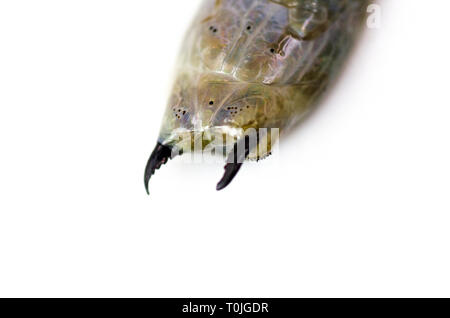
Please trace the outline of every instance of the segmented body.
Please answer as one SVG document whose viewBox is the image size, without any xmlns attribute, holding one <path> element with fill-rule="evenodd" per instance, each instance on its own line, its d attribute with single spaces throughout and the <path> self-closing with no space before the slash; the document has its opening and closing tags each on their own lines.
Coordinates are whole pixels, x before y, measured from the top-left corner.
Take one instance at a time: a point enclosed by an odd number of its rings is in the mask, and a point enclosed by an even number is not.
<svg viewBox="0 0 450 318">
<path fill-rule="evenodd" d="M 367 4 L 367 0 L 205 0 L 199 12 L 187 34 L 178 63 L 175 82 L 164 119 L 158 142 L 169 147 L 177 147 L 189 152 L 193 145 L 189 142 L 180 142 L 182 135 L 202 133 L 204 147 L 215 142 L 215 136 L 229 136 L 237 140 L 243 137 L 247 128 L 278 128 L 283 132 L 297 123 L 316 103 L 340 67 L 361 27 Z M 266 155 L 259 153 L 249 155 L 259 157 Z"/>
</svg>

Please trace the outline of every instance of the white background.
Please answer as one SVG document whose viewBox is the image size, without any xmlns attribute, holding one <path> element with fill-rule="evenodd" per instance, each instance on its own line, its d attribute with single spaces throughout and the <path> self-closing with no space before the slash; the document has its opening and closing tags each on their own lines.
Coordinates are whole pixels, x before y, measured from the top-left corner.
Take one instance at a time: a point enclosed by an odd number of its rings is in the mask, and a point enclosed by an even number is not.
<svg viewBox="0 0 450 318">
<path fill-rule="evenodd" d="M 199 1 L 23 0 L 0 0 L 0 296 L 71 296 L 204 297 L 427 296 L 450 296 L 450 151 L 449 62 L 448 29 L 450 2 L 443 0 L 384 0 L 381 29 L 366 32 L 347 69 L 329 98 L 293 135 L 282 140 L 278 165 L 268 161 L 246 165 L 229 188 L 217 194 L 215 187 L 223 172 L 223 165 L 186 165 L 175 159 L 152 178 L 150 198 L 145 195 L 142 172 L 156 140 L 169 89 L 178 48 Z"/>
</svg>

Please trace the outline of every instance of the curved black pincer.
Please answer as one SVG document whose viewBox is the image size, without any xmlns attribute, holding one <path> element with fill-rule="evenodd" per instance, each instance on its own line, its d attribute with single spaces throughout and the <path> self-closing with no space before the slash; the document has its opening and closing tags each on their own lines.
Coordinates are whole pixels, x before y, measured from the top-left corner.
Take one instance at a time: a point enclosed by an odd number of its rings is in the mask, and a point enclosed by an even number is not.
<svg viewBox="0 0 450 318">
<path fill-rule="evenodd" d="M 149 193 L 149 182 L 152 176 L 155 172 L 157 170 L 164 164 L 168 163 L 168 160 L 172 158 L 172 148 L 168 146 L 164 145 L 158 142 L 155 148 L 148 161 L 145 171 L 144 179 L 145 187 L 148 195 Z"/>
<path fill-rule="evenodd" d="M 225 167 L 225 172 L 222 178 L 216 187 L 217 191 L 223 190 L 225 188 L 231 183 L 241 168 L 244 162 L 250 154 L 250 139 L 248 135 L 246 137 L 237 142 L 234 146 L 233 150 L 230 154 L 227 160 L 227 163 Z"/>
</svg>

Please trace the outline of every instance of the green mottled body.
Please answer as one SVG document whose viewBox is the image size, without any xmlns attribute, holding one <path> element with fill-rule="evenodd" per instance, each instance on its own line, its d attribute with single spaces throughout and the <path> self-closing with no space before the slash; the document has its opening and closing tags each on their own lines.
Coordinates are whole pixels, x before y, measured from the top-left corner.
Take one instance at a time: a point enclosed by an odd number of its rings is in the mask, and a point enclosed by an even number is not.
<svg viewBox="0 0 450 318">
<path fill-rule="evenodd" d="M 186 37 L 177 69 L 177 75 L 164 119 L 158 142 L 147 164 L 144 180 L 147 191 L 150 178 L 166 161 L 183 152 L 198 151 L 228 154 L 225 172 L 216 189 L 221 190 L 227 187 L 236 176 L 246 159 L 261 159 L 270 154 L 279 134 L 273 134 L 274 131 L 283 133 L 293 127 L 314 107 L 341 67 L 359 33 L 366 10 L 367 0 L 205 0 Z"/>
<path fill-rule="evenodd" d="M 205 0 L 185 39 L 177 70 L 177 75 L 159 138 L 159 143 L 173 146 L 177 144 L 186 151 L 190 150 L 191 144 L 179 144 L 180 137 L 186 134 L 203 133 L 204 145 L 214 142 L 214 136 L 225 135 L 238 139 L 242 137 L 245 128 L 279 128 L 282 132 L 293 126 L 314 106 L 345 58 L 360 28 L 365 9 L 366 1 L 358 0 Z"/>
</svg>

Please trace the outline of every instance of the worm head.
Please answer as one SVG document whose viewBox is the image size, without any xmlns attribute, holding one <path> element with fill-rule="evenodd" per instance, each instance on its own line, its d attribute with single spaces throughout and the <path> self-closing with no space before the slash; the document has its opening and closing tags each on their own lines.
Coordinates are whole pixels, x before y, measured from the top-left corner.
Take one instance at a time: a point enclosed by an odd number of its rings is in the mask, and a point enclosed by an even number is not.
<svg viewBox="0 0 450 318">
<path fill-rule="evenodd" d="M 225 177 L 217 187 L 218 191 L 228 185 L 237 173 L 245 159 L 250 158 L 256 159 L 266 156 L 270 149 L 266 147 L 257 150 L 260 138 L 258 129 L 278 127 L 278 122 L 274 119 L 281 118 L 277 112 L 283 111 L 277 105 L 283 104 L 276 90 L 262 84 L 246 83 L 234 80 L 230 77 L 222 74 L 212 73 L 193 76 L 183 75 L 177 79 L 166 112 L 157 145 L 148 163 L 145 176 L 146 187 L 155 170 L 172 158 L 177 155 L 201 151 L 228 156 Z"/>
</svg>

